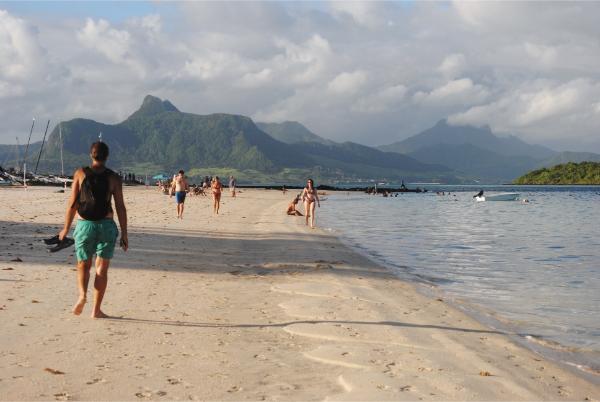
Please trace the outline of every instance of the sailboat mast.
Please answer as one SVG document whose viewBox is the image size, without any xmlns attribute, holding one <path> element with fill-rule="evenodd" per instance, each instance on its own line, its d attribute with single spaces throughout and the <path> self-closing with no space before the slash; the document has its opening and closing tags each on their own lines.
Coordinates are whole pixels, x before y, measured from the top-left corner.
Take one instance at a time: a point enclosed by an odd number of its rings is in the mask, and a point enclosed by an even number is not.
<svg viewBox="0 0 600 402">
<path fill-rule="evenodd" d="M 62 126 L 60 122 L 59 125 L 59 136 L 60 148 L 61 168 L 61 176 L 64 177 L 64 169 L 63 150 L 62 131 Z"/>
<path fill-rule="evenodd" d="M 36 174 L 39 163 L 43 149 L 45 141 L 46 136 L 50 122 L 50 120 L 48 120 L 46 129 L 45 130 L 43 139 L 38 157 L 36 164 L 35 171 L 34 169 L 34 174 Z"/>
<path fill-rule="evenodd" d="M 28 140 L 25 151 L 23 161 L 23 184 L 25 189 L 27 189 L 26 170 L 26 160 L 31 137 L 32 133 L 35 123 L 35 118 L 36 117 L 32 118 L 32 124 L 29 135 Z"/>
<path fill-rule="evenodd" d="M 17 136 L 16 138 L 16 160 L 15 158 L 16 164 L 15 171 L 16 173 L 19 169 L 20 152 L 19 148 L 20 148 L 19 140 Z"/>
<path fill-rule="evenodd" d="M 24 169 L 25 171 L 25 166 L 28 150 L 32 133 L 35 123 L 35 118 L 32 119 L 32 124 L 29 135 L 28 140 L 25 151 L 23 161 Z"/>
</svg>

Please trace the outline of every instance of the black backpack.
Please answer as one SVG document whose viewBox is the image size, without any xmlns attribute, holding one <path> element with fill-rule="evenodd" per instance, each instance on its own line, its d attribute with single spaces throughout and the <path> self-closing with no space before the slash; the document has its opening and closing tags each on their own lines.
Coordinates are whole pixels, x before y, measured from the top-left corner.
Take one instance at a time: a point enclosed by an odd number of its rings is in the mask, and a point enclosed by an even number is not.
<svg viewBox="0 0 600 402">
<path fill-rule="evenodd" d="M 111 169 L 106 169 L 100 173 L 96 173 L 89 167 L 84 167 L 83 169 L 85 176 L 81 186 L 78 198 L 78 213 L 83 219 L 91 221 L 97 221 L 105 218 L 108 213 L 112 210 L 109 189 L 109 177 L 115 173 Z"/>
</svg>

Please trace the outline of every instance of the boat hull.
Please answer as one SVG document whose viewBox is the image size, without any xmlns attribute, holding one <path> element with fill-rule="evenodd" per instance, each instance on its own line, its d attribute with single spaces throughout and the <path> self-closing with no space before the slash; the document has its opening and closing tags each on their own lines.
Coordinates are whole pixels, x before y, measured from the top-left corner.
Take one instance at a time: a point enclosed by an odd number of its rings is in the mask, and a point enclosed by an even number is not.
<svg viewBox="0 0 600 402">
<path fill-rule="evenodd" d="M 520 194 L 518 193 L 499 193 L 501 194 L 484 195 L 486 196 L 479 197 L 475 197 L 476 201 L 515 201 L 519 199 Z"/>
</svg>

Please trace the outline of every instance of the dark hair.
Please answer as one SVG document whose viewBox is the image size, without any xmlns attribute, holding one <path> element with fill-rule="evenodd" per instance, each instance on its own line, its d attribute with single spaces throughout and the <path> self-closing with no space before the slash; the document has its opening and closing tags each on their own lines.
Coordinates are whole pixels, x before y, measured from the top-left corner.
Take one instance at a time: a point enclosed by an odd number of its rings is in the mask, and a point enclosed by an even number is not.
<svg viewBox="0 0 600 402">
<path fill-rule="evenodd" d="M 179 170 L 179 172 L 178 173 L 182 175 L 184 175 L 184 170 Z"/>
<path fill-rule="evenodd" d="M 93 143 L 90 148 L 90 152 L 91 158 L 97 161 L 104 162 L 108 158 L 109 154 L 109 149 L 107 145 L 103 142 L 99 141 Z"/>
<path fill-rule="evenodd" d="M 307 182 L 310 181 L 312 186 L 314 187 L 314 182 L 312 178 L 308 178 L 307 181 Z"/>
</svg>

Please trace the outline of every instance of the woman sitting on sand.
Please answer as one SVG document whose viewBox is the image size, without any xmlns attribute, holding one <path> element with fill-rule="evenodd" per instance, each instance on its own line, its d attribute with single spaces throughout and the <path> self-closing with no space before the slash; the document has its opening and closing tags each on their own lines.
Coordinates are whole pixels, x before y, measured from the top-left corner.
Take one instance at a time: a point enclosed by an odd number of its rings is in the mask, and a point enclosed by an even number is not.
<svg viewBox="0 0 600 402">
<path fill-rule="evenodd" d="M 287 215 L 296 216 L 302 216 L 304 215 L 300 212 L 296 210 L 296 206 L 300 199 L 300 195 L 297 195 L 292 201 L 288 207 L 287 211 Z"/>
<path fill-rule="evenodd" d="M 211 182 L 212 195 L 213 197 L 213 211 L 215 214 L 219 214 L 220 201 L 222 188 L 222 185 L 217 175 Z"/>
<path fill-rule="evenodd" d="M 318 197 L 317 191 L 314 187 L 314 183 L 312 179 L 307 179 L 307 186 L 303 190 L 301 197 L 304 203 L 306 220 L 306 225 L 308 225 L 308 220 L 310 216 L 311 222 L 310 226 L 314 229 L 315 215 L 315 201 L 320 208 L 320 201 Z"/>
</svg>

